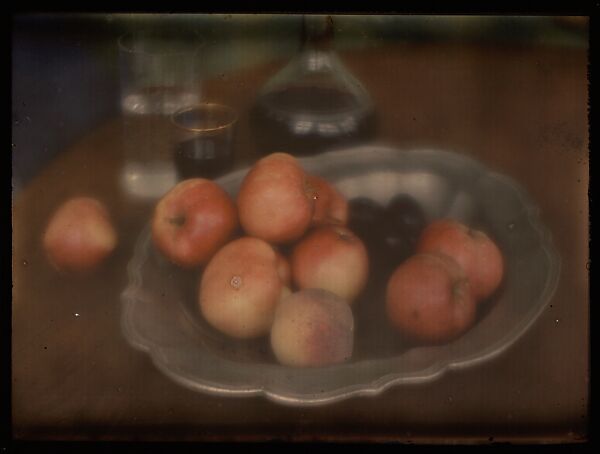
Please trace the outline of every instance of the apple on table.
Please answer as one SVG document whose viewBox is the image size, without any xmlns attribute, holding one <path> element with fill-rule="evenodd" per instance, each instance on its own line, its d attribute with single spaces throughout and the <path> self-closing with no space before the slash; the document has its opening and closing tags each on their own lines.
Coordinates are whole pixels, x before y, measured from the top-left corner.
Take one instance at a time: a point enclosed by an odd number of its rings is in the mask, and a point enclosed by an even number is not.
<svg viewBox="0 0 600 454">
<path fill-rule="evenodd" d="M 51 217 L 43 235 L 43 247 L 50 262 L 55 268 L 63 272 L 84 273 L 95 269 L 112 253 L 117 244 L 117 235 L 107 208 L 100 200 L 92 197 L 78 196 L 69 199 L 59 206 Z"/>
</svg>

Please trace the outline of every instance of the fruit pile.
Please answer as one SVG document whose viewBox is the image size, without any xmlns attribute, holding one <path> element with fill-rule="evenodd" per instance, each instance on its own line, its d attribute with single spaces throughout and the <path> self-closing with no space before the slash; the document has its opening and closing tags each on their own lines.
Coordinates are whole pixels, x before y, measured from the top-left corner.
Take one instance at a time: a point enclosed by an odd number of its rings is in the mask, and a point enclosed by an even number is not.
<svg viewBox="0 0 600 454">
<path fill-rule="evenodd" d="M 348 201 L 335 187 L 323 178 L 308 174 L 293 156 L 283 153 L 274 153 L 259 160 L 246 175 L 235 201 L 213 180 L 191 179 L 180 182 L 157 203 L 152 220 L 152 244 L 172 263 L 186 269 L 201 268 L 197 297 L 200 313 L 211 326 L 231 338 L 246 339 L 269 336 L 272 352 L 281 364 L 292 366 L 320 366 L 344 362 L 352 356 L 354 341 L 353 304 L 365 289 L 373 269 L 388 269 L 385 307 L 390 324 L 404 335 L 421 343 L 444 343 L 461 336 L 474 322 L 477 302 L 487 299 L 501 284 L 504 266 L 501 252 L 488 236 L 452 220 L 437 220 L 428 224 L 418 204 L 408 195 L 397 195 L 385 208 L 364 197 Z M 54 214 L 45 233 L 44 244 L 48 257 L 55 267 L 62 270 L 93 269 L 111 253 L 116 244 L 116 235 L 105 208 L 97 200 L 80 198 L 69 201 Z"/>
</svg>

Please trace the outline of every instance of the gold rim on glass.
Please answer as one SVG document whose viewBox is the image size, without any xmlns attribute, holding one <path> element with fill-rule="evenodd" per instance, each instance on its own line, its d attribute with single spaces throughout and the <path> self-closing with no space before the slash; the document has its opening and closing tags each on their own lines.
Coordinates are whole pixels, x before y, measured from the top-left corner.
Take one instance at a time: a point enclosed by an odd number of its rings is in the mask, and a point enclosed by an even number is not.
<svg viewBox="0 0 600 454">
<path fill-rule="evenodd" d="M 171 121 L 175 126 L 188 132 L 201 133 L 210 133 L 226 129 L 236 123 L 238 119 L 237 112 L 232 108 L 223 104 L 213 103 L 204 103 L 186 107 L 177 111 L 171 115 Z M 204 112 L 209 111 L 213 111 L 223 113 L 227 116 L 229 116 L 229 121 L 221 125 L 213 127 L 193 127 L 185 126 L 176 119 L 179 118 L 183 115 L 193 111 L 200 111 Z"/>
</svg>

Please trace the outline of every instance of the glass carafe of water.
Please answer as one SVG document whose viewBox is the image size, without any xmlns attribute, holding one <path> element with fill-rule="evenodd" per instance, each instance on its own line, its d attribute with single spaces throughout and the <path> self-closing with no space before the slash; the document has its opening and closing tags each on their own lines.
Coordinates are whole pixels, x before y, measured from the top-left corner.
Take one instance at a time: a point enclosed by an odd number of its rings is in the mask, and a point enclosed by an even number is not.
<svg viewBox="0 0 600 454">
<path fill-rule="evenodd" d="M 124 159 L 121 184 L 126 194 L 135 198 L 152 200 L 161 196 L 176 184 L 177 176 L 173 160 L 172 126 L 169 120 L 174 111 L 200 102 L 199 52 L 203 43 L 199 36 L 192 31 L 155 28 L 151 30 L 125 34 L 118 40 L 121 83 L 122 142 L 124 149 Z"/>
</svg>

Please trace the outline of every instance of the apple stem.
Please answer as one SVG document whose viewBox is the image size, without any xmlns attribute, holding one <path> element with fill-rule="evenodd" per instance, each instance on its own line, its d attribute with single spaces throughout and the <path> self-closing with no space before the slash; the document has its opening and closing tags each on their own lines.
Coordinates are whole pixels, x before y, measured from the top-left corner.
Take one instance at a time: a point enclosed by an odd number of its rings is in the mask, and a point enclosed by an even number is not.
<svg viewBox="0 0 600 454">
<path fill-rule="evenodd" d="M 304 189 L 306 196 L 310 199 L 317 200 L 319 197 L 318 191 L 316 187 L 312 184 L 311 184 L 309 180 L 305 180 L 304 183 Z"/>
<path fill-rule="evenodd" d="M 338 237 L 343 240 L 349 242 L 353 242 L 354 240 L 354 236 L 350 233 L 343 230 L 337 230 Z"/>
<path fill-rule="evenodd" d="M 461 279 L 454 284 L 452 288 L 452 293 L 454 297 L 462 297 L 465 291 L 468 291 L 469 283 L 468 279 Z"/>
</svg>

